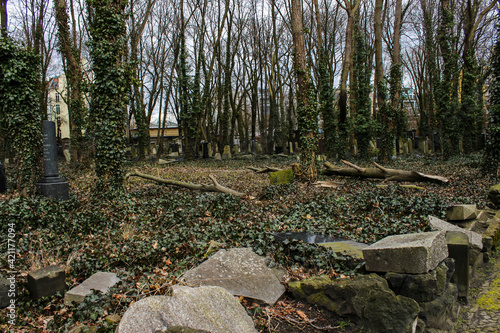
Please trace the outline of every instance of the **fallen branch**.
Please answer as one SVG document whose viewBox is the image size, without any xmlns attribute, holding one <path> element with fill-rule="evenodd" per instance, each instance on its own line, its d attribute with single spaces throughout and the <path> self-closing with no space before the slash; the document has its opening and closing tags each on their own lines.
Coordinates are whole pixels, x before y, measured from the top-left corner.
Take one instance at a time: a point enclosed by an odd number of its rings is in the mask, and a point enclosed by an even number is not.
<svg viewBox="0 0 500 333">
<path fill-rule="evenodd" d="M 135 172 L 128 173 L 125 178 L 127 179 L 130 177 L 138 177 L 154 181 L 158 183 L 166 185 L 170 185 L 187 188 L 191 190 L 196 190 L 204 192 L 218 192 L 222 193 L 231 194 L 240 197 L 246 197 L 253 198 L 246 194 L 241 192 L 236 191 L 223 186 L 219 184 L 213 175 L 208 176 L 211 180 L 213 184 L 197 184 L 167 179 L 162 178 L 146 174 L 137 171 L 133 171 Z"/>
<path fill-rule="evenodd" d="M 282 171 L 283 169 L 271 167 L 259 168 L 249 166 L 247 169 L 255 171 L 255 173 L 268 173 L 273 172 Z"/>
<path fill-rule="evenodd" d="M 349 166 L 348 168 L 344 168 L 338 167 L 329 162 L 324 163 L 325 170 L 322 172 L 327 175 L 333 175 L 357 177 L 370 178 L 375 178 L 384 179 L 384 182 L 389 181 L 407 181 L 411 182 L 420 181 L 428 181 L 444 183 L 450 182 L 447 178 L 439 176 L 425 174 L 420 172 L 386 168 L 376 163 L 375 163 L 375 168 L 362 168 L 350 162 L 342 160 L 343 163 Z"/>
</svg>

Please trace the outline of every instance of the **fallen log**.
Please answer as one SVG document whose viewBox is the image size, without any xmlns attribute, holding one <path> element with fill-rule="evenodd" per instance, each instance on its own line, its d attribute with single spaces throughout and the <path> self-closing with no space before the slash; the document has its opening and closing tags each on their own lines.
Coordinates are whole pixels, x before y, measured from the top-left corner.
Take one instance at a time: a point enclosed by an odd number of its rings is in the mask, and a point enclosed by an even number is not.
<svg viewBox="0 0 500 333">
<path fill-rule="evenodd" d="M 282 171 L 283 169 L 271 167 L 259 168 L 254 167 L 250 166 L 246 168 L 253 171 L 258 174 L 261 173 L 267 173 L 279 171 Z"/>
<path fill-rule="evenodd" d="M 176 186 L 204 192 L 217 192 L 235 195 L 235 196 L 253 198 L 245 193 L 240 192 L 230 189 L 219 184 L 213 175 L 208 175 L 213 184 L 196 184 L 188 182 L 184 182 L 175 180 L 166 179 L 146 174 L 136 171 L 130 173 L 126 174 L 125 178 L 127 179 L 131 177 L 139 177 L 145 179 L 151 180 L 160 184 Z"/>
<path fill-rule="evenodd" d="M 374 162 L 375 168 L 363 168 L 347 161 L 342 160 L 343 163 L 349 166 L 348 168 L 344 168 L 338 167 L 329 162 L 324 162 L 324 167 L 323 174 L 330 175 L 349 176 L 354 177 L 373 178 L 384 179 L 383 182 L 392 181 L 408 181 L 412 182 L 421 181 L 427 181 L 443 183 L 447 183 L 450 181 L 446 178 L 441 176 L 429 175 L 420 172 L 386 168 Z"/>
</svg>

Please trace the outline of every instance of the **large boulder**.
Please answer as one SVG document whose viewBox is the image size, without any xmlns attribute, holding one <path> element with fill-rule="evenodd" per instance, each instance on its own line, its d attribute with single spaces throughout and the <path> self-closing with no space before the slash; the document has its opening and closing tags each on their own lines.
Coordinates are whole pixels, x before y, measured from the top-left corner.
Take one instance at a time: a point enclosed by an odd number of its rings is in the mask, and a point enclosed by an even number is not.
<svg viewBox="0 0 500 333">
<path fill-rule="evenodd" d="M 388 236 L 377 242 L 362 250 L 366 263 L 366 267 L 367 271 L 380 272 L 412 273 L 417 274 L 426 273 L 436 268 L 438 264 L 448 257 L 448 251 L 444 232 L 436 232 L 417 233 L 400 235 Z"/>
<path fill-rule="evenodd" d="M 419 308 L 415 300 L 402 296 L 396 296 L 389 288 L 387 281 L 383 278 L 374 274 L 351 278 L 332 280 L 325 276 L 315 277 L 301 281 L 292 282 L 288 285 L 290 290 L 296 298 L 303 299 L 310 303 L 320 305 L 342 316 L 355 316 L 359 318 L 361 325 L 373 332 L 392 332 L 397 333 L 414 332 Z"/>
<path fill-rule="evenodd" d="M 200 265 L 187 272 L 183 275 L 184 282 L 191 286 L 200 286 L 205 285 L 222 287 L 234 295 L 247 297 L 260 300 L 272 305 L 282 296 L 285 291 L 285 287 L 281 284 L 276 271 L 267 267 L 267 258 L 258 256 L 251 248 L 233 248 L 228 250 L 222 249 Z"/>
<path fill-rule="evenodd" d="M 495 206 L 500 207 L 500 183 L 495 185 L 494 185 L 489 188 L 488 197 L 489 199 Z"/>
<path fill-rule="evenodd" d="M 145 298 L 133 304 L 125 313 L 117 329 L 116 333 L 154 333 L 158 331 L 164 331 L 176 326 L 215 333 L 233 332 L 238 333 L 257 333 L 253 322 L 237 299 L 224 289 L 219 287 L 207 286 L 192 288 L 184 286 L 174 285 L 172 296 L 153 296 Z"/>
<path fill-rule="evenodd" d="M 454 329 L 454 325 L 458 318 L 460 307 L 458 300 L 458 287 L 454 284 L 450 283 L 443 293 L 435 299 L 429 302 L 419 302 L 420 310 L 419 317 L 424 320 L 426 324 L 426 328 L 430 329 L 430 328 L 448 331 L 452 331 Z"/>
</svg>

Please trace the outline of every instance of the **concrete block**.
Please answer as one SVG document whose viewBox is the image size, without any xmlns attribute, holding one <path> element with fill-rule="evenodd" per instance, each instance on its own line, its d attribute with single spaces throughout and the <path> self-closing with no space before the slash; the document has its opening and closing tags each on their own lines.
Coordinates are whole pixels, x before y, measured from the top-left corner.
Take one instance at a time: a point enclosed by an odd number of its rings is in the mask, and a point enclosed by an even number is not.
<svg viewBox="0 0 500 333">
<path fill-rule="evenodd" d="M 426 273 L 438 266 L 441 261 L 448 257 L 448 251 L 444 232 L 437 231 L 435 232 L 419 233 L 389 236 L 377 242 L 362 250 L 366 263 L 366 267 L 367 271 L 382 272 L 411 273 L 417 274 Z"/>
<path fill-rule="evenodd" d="M 29 272 L 28 275 L 28 289 L 33 299 L 38 299 L 45 296 L 50 296 L 55 294 L 60 291 L 64 291 L 66 287 L 65 282 L 65 273 L 64 269 L 57 265 L 53 265 L 44 268 Z"/>
<path fill-rule="evenodd" d="M 71 305 L 72 302 L 79 304 L 83 301 L 86 296 L 92 294 L 92 289 L 97 290 L 105 294 L 109 291 L 109 289 L 121 280 L 115 275 L 117 274 L 107 272 L 97 272 L 90 277 L 84 281 L 78 286 L 72 289 L 66 293 L 64 301 L 66 305 Z"/>
</svg>

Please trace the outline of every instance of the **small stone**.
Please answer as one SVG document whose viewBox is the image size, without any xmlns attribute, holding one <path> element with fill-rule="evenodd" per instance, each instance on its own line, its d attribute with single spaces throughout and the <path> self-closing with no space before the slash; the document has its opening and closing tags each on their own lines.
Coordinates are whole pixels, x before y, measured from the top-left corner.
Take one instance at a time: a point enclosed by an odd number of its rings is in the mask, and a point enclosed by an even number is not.
<svg viewBox="0 0 500 333">
<path fill-rule="evenodd" d="M 495 185 L 494 185 L 489 188 L 488 197 L 492 203 L 496 206 L 500 206 L 500 183 Z"/>
<path fill-rule="evenodd" d="M 59 292 L 64 291 L 66 287 L 65 282 L 65 274 L 64 269 L 57 265 L 54 265 L 33 271 L 28 273 L 28 289 L 33 299 L 38 299 L 45 296 L 51 296 Z"/>
<path fill-rule="evenodd" d="M 292 169 L 285 169 L 287 170 L 282 170 L 275 172 L 270 173 L 270 185 L 276 185 L 292 183 L 294 179 L 294 177 Z"/>
<path fill-rule="evenodd" d="M 120 322 L 121 316 L 117 314 L 112 314 L 105 317 L 105 320 L 108 325 L 112 325 L 117 324 Z"/>
</svg>

